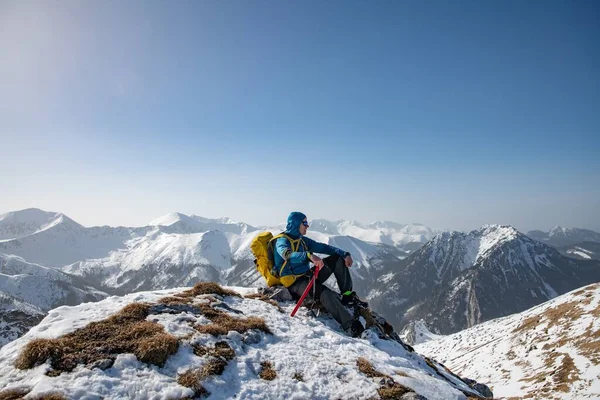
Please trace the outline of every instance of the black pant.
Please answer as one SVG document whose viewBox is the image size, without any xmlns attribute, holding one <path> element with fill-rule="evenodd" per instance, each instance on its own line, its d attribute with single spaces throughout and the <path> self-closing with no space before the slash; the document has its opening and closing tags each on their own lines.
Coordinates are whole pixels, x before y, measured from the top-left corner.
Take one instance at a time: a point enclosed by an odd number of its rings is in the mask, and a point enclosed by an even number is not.
<svg viewBox="0 0 600 400">
<path fill-rule="evenodd" d="M 341 293 L 348 291 L 352 291 L 352 281 L 349 270 L 345 265 L 344 259 L 336 254 L 323 259 L 324 265 L 319 273 L 315 283 L 315 296 L 333 317 L 337 321 L 342 325 L 343 329 L 348 329 L 352 320 L 352 316 L 342 304 L 339 294 L 324 286 L 324 282 L 330 277 L 332 273 L 334 274 Z M 303 276 L 298 278 L 288 289 L 292 295 L 299 299 L 303 293 L 313 275 Z"/>
</svg>

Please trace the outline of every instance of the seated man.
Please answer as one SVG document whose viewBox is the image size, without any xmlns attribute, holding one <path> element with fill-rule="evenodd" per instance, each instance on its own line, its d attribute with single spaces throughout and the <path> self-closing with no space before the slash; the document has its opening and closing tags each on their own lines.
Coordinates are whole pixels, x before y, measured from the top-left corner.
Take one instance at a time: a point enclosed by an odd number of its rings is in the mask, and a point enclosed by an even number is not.
<svg viewBox="0 0 600 400">
<path fill-rule="evenodd" d="M 352 279 L 348 269 L 353 263 L 350 253 L 329 245 L 315 241 L 305 236 L 309 226 L 306 216 L 299 212 L 292 212 L 288 217 L 285 235 L 288 237 L 280 237 L 276 240 L 274 256 L 274 272 L 286 285 L 294 297 L 300 298 L 307 286 L 313 274 L 308 263 L 311 262 L 320 269 L 315 285 L 315 296 L 333 317 L 337 321 L 341 324 L 344 330 L 354 337 L 358 337 L 364 329 L 360 321 L 352 316 L 345 306 L 354 306 L 367 307 L 367 303 L 360 300 L 352 289 Z M 324 286 L 324 282 L 330 277 L 333 272 L 342 296 Z M 322 259 L 313 253 L 326 254 L 330 256 Z"/>
</svg>

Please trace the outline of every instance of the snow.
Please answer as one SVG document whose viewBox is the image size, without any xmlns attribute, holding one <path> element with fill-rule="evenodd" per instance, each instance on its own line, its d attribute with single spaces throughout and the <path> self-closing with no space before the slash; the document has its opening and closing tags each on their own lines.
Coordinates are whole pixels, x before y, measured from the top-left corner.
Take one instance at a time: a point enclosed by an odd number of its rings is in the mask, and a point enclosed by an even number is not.
<svg viewBox="0 0 600 400">
<path fill-rule="evenodd" d="M 148 223 L 148 225 L 153 226 L 169 226 L 179 221 L 183 221 L 194 220 L 189 217 L 181 213 L 173 212 L 174 213 L 169 213 L 165 215 L 155 219 Z"/>
<path fill-rule="evenodd" d="M 570 254 L 576 255 L 584 259 L 592 259 L 592 257 L 587 253 L 590 253 L 580 248 L 576 248 L 576 250 L 572 249 L 567 250 L 567 253 Z"/>
<path fill-rule="evenodd" d="M 0 254 L 0 292 L 22 302 L 27 303 L 37 309 L 48 310 L 69 298 L 72 303 L 80 302 L 92 295 L 97 299 L 104 298 L 106 294 L 95 289 L 81 285 L 73 284 L 73 278 L 60 271 L 40 265 L 27 262 L 20 257 Z"/>
<path fill-rule="evenodd" d="M 533 394 L 535 398 L 550 398 L 541 392 L 543 386 L 530 377 L 540 374 L 548 379 L 543 381 L 553 383 L 552 377 L 564 358 L 560 354 L 569 354 L 573 359 L 580 376 L 578 380 L 569 384 L 567 392 L 552 391 L 552 399 L 600 398 L 600 366 L 594 360 L 598 353 L 586 351 L 585 346 L 598 343 L 594 335 L 600 328 L 600 322 L 596 316 L 600 307 L 600 284 L 592 284 L 563 295 L 523 312 L 483 323 L 460 332 L 414 346 L 418 352 L 433 357 L 461 376 L 467 376 L 491 387 L 495 397 L 526 397 Z M 528 322 L 525 328 L 521 327 Z"/>
<path fill-rule="evenodd" d="M 183 288 L 136 293 L 121 297 L 110 297 L 98 303 L 88 303 L 73 307 L 60 307 L 50 312 L 46 318 L 23 337 L 12 342 L 0 349 L 0 390 L 21 387 L 32 388 L 29 397 L 55 391 L 60 392 L 69 398 L 85 399 L 104 398 L 158 399 L 179 398 L 192 395 L 191 391 L 177 383 L 177 375 L 192 367 L 202 366 L 206 359 L 194 355 L 189 343 L 209 345 L 218 340 L 226 340 L 237 355 L 228 365 L 223 375 L 210 377 L 202 383 L 214 399 L 242 398 L 247 399 L 304 399 L 365 398 L 376 397 L 380 379 L 369 378 L 359 372 L 356 363 L 358 357 L 366 357 L 376 369 L 431 400 L 465 399 L 464 395 L 452 384 L 436 376 L 418 354 L 408 352 L 396 342 L 382 340 L 371 334 L 362 339 L 351 338 L 341 332 L 338 323 L 325 316 L 315 318 L 302 311 L 293 318 L 288 317 L 294 303 L 283 303 L 285 313 L 279 313 L 269 304 L 256 300 L 228 297 L 223 300 L 227 305 L 246 314 L 263 317 L 274 335 L 256 333 L 243 335 L 235 332 L 217 338 L 189 330 L 190 322 L 206 323 L 204 317 L 185 313 L 149 315 L 147 319 L 159 323 L 184 342 L 162 368 L 141 363 L 131 354 L 120 354 L 112 367 L 104 370 L 79 366 L 71 373 L 63 373 L 57 377 L 45 376 L 49 364 L 44 364 L 30 370 L 19 370 L 13 367 L 13 362 L 25 344 L 35 338 L 54 338 L 105 318 L 132 302 L 155 302 L 162 297 L 180 292 Z M 273 382 L 259 379 L 257 375 L 262 361 L 271 361 L 278 376 Z M 296 381 L 291 377 L 296 373 L 302 373 L 304 382 Z M 232 288 L 248 294 L 252 289 Z M 464 384 L 454 382 L 464 390 Z"/>
<path fill-rule="evenodd" d="M 49 228 L 63 221 L 64 215 L 56 212 L 47 212 L 33 208 L 7 213 L 0 215 L 0 239 L 4 240 L 13 239 L 30 235 Z"/>
<path fill-rule="evenodd" d="M 309 233 L 316 232 L 334 236 L 351 236 L 367 242 L 381 243 L 398 247 L 415 242 L 420 243 L 424 243 L 432 238 L 436 232 L 429 228 L 419 224 L 404 225 L 388 221 L 377 221 L 366 225 L 356 221 L 339 220 L 334 222 L 322 219 L 318 219 L 309 221 L 310 224 Z"/>
</svg>

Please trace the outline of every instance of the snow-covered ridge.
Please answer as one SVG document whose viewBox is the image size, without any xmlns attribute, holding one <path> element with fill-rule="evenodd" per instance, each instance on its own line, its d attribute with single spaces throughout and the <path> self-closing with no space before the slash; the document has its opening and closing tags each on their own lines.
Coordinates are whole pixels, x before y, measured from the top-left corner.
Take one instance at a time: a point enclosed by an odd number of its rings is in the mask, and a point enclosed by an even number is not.
<svg viewBox="0 0 600 400">
<path fill-rule="evenodd" d="M 19 354 L 30 341 L 37 338 L 56 338 L 116 313 L 126 305 L 135 302 L 157 303 L 159 299 L 182 292 L 180 288 L 160 291 L 135 293 L 122 297 L 112 297 L 97 303 L 55 309 L 38 325 L 21 338 L 0 349 L 0 391 L 21 388 L 30 389 L 29 396 L 35 396 L 57 391 L 68 398 L 126 398 L 137 399 L 148 398 L 161 399 L 190 397 L 195 394 L 193 390 L 178 383 L 178 377 L 190 370 L 206 365 L 210 357 L 195 354 L 193 346 L 213 347 L 217 341 L 224 342 L 233 352 L 233 356 L 224 366 L 222 374 L 209 375 L 200 382 L 209 393 L 208 399 L 304 399 L 308 398 L 323 399 L 347 398 L 362 399 L 378 397 L 378 390 L 387 382 L 393 381 L 430 400 L 463 400 L 467 397 L 460 391 L 476 394 L 462 382 L 444 371 L 436 372 L 419 354 L 407 352 L 399 343 L 380 339 L 375 335 L 366 335 L 364 339 L 353 339 L 341 332 L 338 323 L 325 316 L 315 318 L 303 310 L 294 318 L 288 317 L 294 303 L 281 303 L 284 312 L 280 312 L 271 304 L 259 300 L 215 295 L 201 295 L 194 300 L 194 304 L 209 304 L 235 318 L 262 317 L 272 334 L 253 330 L 243 333 L 232 331 L 223 335 L 214 336 L 197 331 L 193 325 L 208 325 L 208 319 L 191 308 L 151 313 L 145 320 L 158 324 L 178 340 L 178 350 L 161 366 L 149 365 L 138 360 L 135 355 L 126 353 L 116 355 L 115 361 L 101 368 L 78 366 L 71 372 L 46 375 L 50 367 L 48 362 L 30 369 L 20 370 L 15 368 L 14 363 Z M 373 364 L 374 369 L 388 376 L 385 380 L 369 377 L 359 370 L 357 362 L 360 357 Z M 261 379 L 259 374 L 264 363 L 271 363 L 274 373 L 273 380 Z M 251 290 L 243 288 L 231 288 L 247 295 Z"/>
<path fill-rule="evenodd" d="M 437 235 L 427 244 L 427 248 L 432 250 L 430 253 L 430 260 L 434 262 L 450 252 L 451 247 L 455 248 L 459 245 L 462 250 L 462 261 L 459 267 L 460 271 L 469 268 L 481 261 L 481 259 L 487 257 L 491 250 L 504 243 L 512 241 L 525 236 L 519 233 L 514 227 L 506 225 L 484 225 L 482 228 L 466 233 L 455 231 L 447 232 L 443 232 Z"/>
<path fill-rule="evenodd" d="M 15 239 L 37 233 L 53 227 L 59 224 L 67 224 L 79 225 L 61 213 L 51 212 L 47 212 L 34 208 L 11 212 L 0 215 L 0 240 L 4 240 Z"/>
<path fill-rule="evenodd" d="M 558 399 L 583 399 L 600 398 L 600 365 L 598 356 L 600 324 L 600 284 L 596 283 L 567 293 L 523 312 L 483 323 L 440 339 L 415 346 L 418 352 L 432 356 L 453 370 L 480 381 L 489 383 L 495 396 Z"/>
<path fill-rule="evenodd" d="M 312 231 L 332 235 L 351 236 L 368 242 L 381 243 L 402 248 L 407 245 L 415 243 L 422 244 L 431 239 L 437 232 L 429 228 L 419 224 L 412 224 L 406 225 L 388 221 L 377 221 L 367 224 L 363 224 L 356 221 L 349 221 L 345 220 L 331 221 L 323 219 L 310 220 L 309 234 Z"/>
</svg>

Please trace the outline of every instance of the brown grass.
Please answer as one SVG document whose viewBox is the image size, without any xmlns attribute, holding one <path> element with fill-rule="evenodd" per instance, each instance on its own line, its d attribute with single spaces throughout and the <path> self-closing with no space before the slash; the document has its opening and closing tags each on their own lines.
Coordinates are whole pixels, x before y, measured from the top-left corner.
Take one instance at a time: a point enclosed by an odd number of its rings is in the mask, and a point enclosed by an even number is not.
<svg viewBox="0 0 600 400">
<path fill-rule="evenodd" d="M 32 390 L 28 388 L 28 389 L 23 388 L 21 389 L 12 389 L 1 391 L 0 392 L 0 400 L 16 400 L 21 399 L 31 391 Z"/>
<path fill-rule="evenodd" d="M 218 284 L 214 282 L 198 282 L 193 288 L 185 291 L 178 295 L 182 297 L 195 297 L 199 295 L 208 294 L 215 294 L 223 296 L 243 297 L 238 293 L 229 289 L 225 289 Z"/>
<path fill-rule="evenodd" d="M 280 306 L 278 302 L 261 293 L 255 293 L 247 295 L 244 298 L 260 300 L 276 307 L 279 312 L 283 313 L 284 311 Z"/>
<path fill-rule="evenodd" d="M 193 298 L 191 297 L 183 297 L 175 295 L 176 296 L 169 296 L 159 299 L 158 302 L 159 304 L 170 305 L 170 306 L 177 305 L 188 305 L 193 303 Z"/>
<path fill-rule="evenodd" d="M 201 383 L 201 381 L 203 378 L 202 369 L 193 369 L 185 372 L 179 375 L 177 379 L 178 384 L 190 388 L 194 391 L 194 396 L 199 397 L 205 395 L 209 395 L 209 392 L 205 389 Z"/>
<path fill-rule="evenodd" d="M 10 390 L 0 391 L 0 400 L 20 400 L 24 398 L 32 389 L 26 389 L 11 389 Z M 29 398 L 32 400 L 67 400 L 63 394 L 56 392 L 49 392 L 51 393 L 41 394 Z"/>
<path fill-rule="evenodd" d="M 414 392 L 413 390 L 394 381 L 386 386 L 380 387 L 377 391 L 381 399 L 386 400 L 394 400 L 398 399 L 403 395 L 410 392 Z"/>
<path fill-rule="evenodd" d="M 169 356 L 175 353 L 178 347 L 178 339 L 165 332 L 162 326 L 154 322 L 146 321 L 150 304 L 134 303 L 123 308 L 120 312 L 101 321 L 93 322 L 73 332 L 55 339 L 35 339 L 28 343 L 23 349 L 15 362 L 15 367 L 22 369 L 29 369 L 41 364 L 49 359 L 53 369 L 59 372 L 64 371 L 72 371 L 78 364 L 89 365 L 99 360 L 106 359 L 114 360 L 118 354 L 127 353 L 133 353 L 140 361 L 162 367 Z"/>
<path fill-rule="evenodd" d="M 179 375 L 177 381 L 180 385 L 188 387 L 194 390 L 194 396 L 197 397 L 211 394 L 202 386 L 202 381 L 210 376 L 221 375 L 227 365 L 227 361 L 220 358 L 212 358 L 200 368 L 191 369 Z"/>
<path fill-rule="evenodd" d="M 541 321 L 541 317 L 537 315 L 528 318 L 523 321 L 520 326 L 519 326 L 511 332 L 516 333 L 527 330 L 527 331 L 532 329 L 536 327 L 540 322 Z"/>
<path fill-rule="evenodd" d="M 574 382 L 579 380 L 579 371 L 576 367 L 570 355 L 565 353 L 563 356 L 562 362 L 558 369 L 553 377 L 553 380 L 555 384 L 555 390 L 567 393 L 569 390 L 570 385 Z"/>
<path fill-rule="evenodd" d="M 360 356 L 357 360 L 357 364 L 359 371 L 366 375 L 368 377 L 386 377 L 390 378 L 388 376 L 374 369 L 373 365 L 366 359 Z"/>
<path fill-rule="evenodd" d="M 225 335 L 230 331 L 236 331 L 240 333 L 244 333 L 249 330 L 253 329 L 257 329 L 269 334 L 272 333 L 262 318 L 257 317 L 239 318 L 234 317 L 222 311 L 213 308 L 207 305 L 200 305 L 199 307 L 205 317 L 213 323 L 205 325 L 195 325 L 194 327 L 198 332 L 210 334 L 214 336 L 221 335 Z"/>
<path fill-rule="evenodd" d="M 259 374 L 259 378 L 270 381 L 275 379 L 277 376 L 276 372 L 273 368 L 273 367 L 272 363 L 268 361 L 263 361 L 265 362 L 261 362 L 261 370 Z"/>
<path fill-rule="evenodd" d="M 235 352 L 228 343 L 223 341 L 218 341 L 213 348 L 206 347 L 201 345 L 193 345 L 193 351 L 195 355 L 203 357 L 204 356 L 210 356 L 215 357 L 222 358 L 229 361 L 235 357 Z"/>
</svg>

